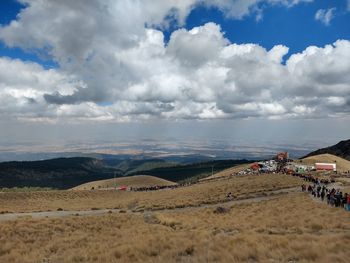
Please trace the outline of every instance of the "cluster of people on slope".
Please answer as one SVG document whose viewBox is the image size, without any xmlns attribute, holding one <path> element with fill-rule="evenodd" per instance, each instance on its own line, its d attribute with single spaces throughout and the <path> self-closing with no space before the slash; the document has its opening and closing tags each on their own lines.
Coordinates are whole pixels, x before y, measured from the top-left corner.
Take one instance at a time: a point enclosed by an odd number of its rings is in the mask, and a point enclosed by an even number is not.
<svg viewBox="0 0 350 263">
<path fill-rule="evenodd" d="M 350 211 L 350 194 L 346 193 L 344 194 L 338 189 L 333 188 L 331 189 L 327 188 L 326 186 L 331 183 L 335 183 L 335 179 L 322 179 L 309 175 L 294 173 L 293 176 L 297 176 L 303 178 L 307 182 L 313 183 L 308 185 L 304 184 L 301 186 L 302 192 L 307 192 L 316 198 L 320 198 L 323 202 L 326 198 L 328 204 L 332 206 L 347 209 L 345 210 Z"/>
<path fill-rule="evenodd" d="M 308 186 L 304 184 L 301 186 L 303 192 L 307 192 L 306 191 L 316 198 L 320 198 L 322 201 L 327 200 L 327 204 L 332 206 L 334 207 L 338 207 L 346 209 L 348 211 L 350 211 L 350 195 L 347 193 L 343 194 L 339 189 L 336 190 L 335 188 L 329 189 L 324 185 L 322 187 L 320 183 L 317 183 L 313 185 L 308 185 Z"/>
<path fill-rule="evenodd" d="M 141 187 L 130 187 L 130 191 L 155 191 L 165 189 L 174 189 L 179 187 L 179 185 L 169 185 L 164 186 L 157 186 Z"/>
<path fill-rule="evenodd" d="M 295 173 L 294 172 L 293 176 L 297 176 L 302 178 L 305 180 L 303 181 L 311 182 L 315 184 L 322 184 L 327 185 L 331 183 L 335 183 L 335 180 L 333 179 L 320 179 L 311 175 L 307 175 Z"/>
</svg>

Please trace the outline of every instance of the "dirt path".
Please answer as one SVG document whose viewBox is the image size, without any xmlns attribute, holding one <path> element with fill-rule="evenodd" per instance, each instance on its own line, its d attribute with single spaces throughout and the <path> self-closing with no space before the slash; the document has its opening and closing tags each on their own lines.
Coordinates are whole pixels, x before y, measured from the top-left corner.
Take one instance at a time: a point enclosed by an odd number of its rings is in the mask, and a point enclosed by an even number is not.
<svg viewBox="0 0 350 263">
<path fill-rule="evenodd" d="M 75 210 L 67 211 L 58 211 L 36 212 L 12 213 L 0 214 L 0 222 L 21 219 L 32 219 L 55 218 L 61 218 L 71 216 L 84 216 L 101 215 L 111 213 L 125 213 L 142 214 L 148 212 L 175 212 L 198 209 L 209 208 L 214 208 L 220 206 L 227 207 L 238 204 L 251 203 L 259 202 L 269 200 L 275 199 L 283 195 L 299 192 L 299 187 L 294 187 L 292 188 L 280 189 L 280 190 L 265 192 L 265 194 L 268 193 L 268 196 L 262 194 L 258 196 L 254 197 L 248 197 L 244 199 L 237 199 L 229 200 L 224 202 L 220 202 L 212 204 L 202 204 L 198 206 L 192 206 L 180 208 L 168 209 L 146 210 L 142 211 L 138 211 L 119 209 L 100 209 L 96 210 L 74 211 Z"/>
</svg>

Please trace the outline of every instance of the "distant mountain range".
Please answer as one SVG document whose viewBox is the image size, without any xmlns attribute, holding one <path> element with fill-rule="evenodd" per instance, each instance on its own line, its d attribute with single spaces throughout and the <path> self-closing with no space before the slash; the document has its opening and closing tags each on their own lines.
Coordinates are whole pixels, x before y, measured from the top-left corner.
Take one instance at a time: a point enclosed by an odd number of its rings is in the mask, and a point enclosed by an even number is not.
<svg viewBox="0 0 350 263">
<path fill-rule="evenodd" d="M 305 156 L 306 157 L 314 156 L 316 155 L 328 153 L 328 154 L 332 154 L 345 159 L 350 160 L 350 139 L 348 140 L 340 141 L 340 142 L 332 146 L 331 146 L 314 151 Z"/>
</svg>

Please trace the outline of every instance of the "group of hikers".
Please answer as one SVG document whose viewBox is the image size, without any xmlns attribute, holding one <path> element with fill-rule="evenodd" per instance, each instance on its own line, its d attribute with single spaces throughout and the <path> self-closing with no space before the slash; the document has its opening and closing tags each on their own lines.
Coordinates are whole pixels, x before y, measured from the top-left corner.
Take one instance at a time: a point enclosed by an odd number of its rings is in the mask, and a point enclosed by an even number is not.
<svg viewBox="0 0 350 263">
<path fill-rule="evenodd" d="M 331 188 L 333 189 L 328 189 L 325 185 L 321 186 L 321 184 L 308 185 L 308 187 L 304 183 L 301 187 L 303 192 L 307 192 L 306 191 L 316 198 L 320 198 L 322 201 L 327 200 L 327 204 L 336 207 L 337 207 L 343 208 L 350 212 L 350 195 L 347 193 L 343 194 L 339 189 Z"/>
<path fill-rule="evenodd" d="M 331 183 L 335 183 L 335 181 L 332 177 L 332 179 L 320 179 L 311 175 L 300 174 L 298 173 L 293 173 L 293 176 L 297 176 L 302 178 L 305 180 L 303 181 L 311 182 L 315 184 L 320 184 L 327 185 Z"/>
<path fill-rule="evenodd" d="M 161 186 L 157 186 L 141 187 L 130 187 L 130 191 L 138 191 L 136 192 L 143 191 L 154 191 L 166 189 L 174 189 L 180 186 L 178 185 L 165 185 Z"/>
<path fill-rule="evenodd" d="M 303 192 L 307 192 L 311 194 L 314 198 L 320 198 L 322 201 L 326 200 L 328 205 L 330 205 L 334 207 L 338 207 L 346 209 L 348 211 L 350 211 L 350 194 L 346 193 L 344 195 L 340 189 L 336 189 L 332 187 L 331 189 L 326 187 L 331 183 L 335 183 L 335 179 L 322 179 L 315 177 L 311 175 L 306 175 L 294 173 L 293 176 L 298 176 L 304 179 L 304 181 L 312 183 L 308 185 L 302 184 L 301 188 Z"/>
</svg>

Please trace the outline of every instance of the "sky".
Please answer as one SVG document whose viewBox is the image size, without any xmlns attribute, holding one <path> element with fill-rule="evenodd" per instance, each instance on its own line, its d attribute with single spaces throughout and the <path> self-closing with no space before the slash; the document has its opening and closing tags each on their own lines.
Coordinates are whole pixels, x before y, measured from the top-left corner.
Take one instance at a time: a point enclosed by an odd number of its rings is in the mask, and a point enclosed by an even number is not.
<svg viewBox="0 0 350 263">
<path fill-rule="evenodd" d="M 26 142 L 51 143 L 59 140 L 122 140 L 127 137 L 142 141 L 146 138 L 167 140 L 173 138 L 188 140 L 198 136 L 204 140 L 223 138 L 229 141 L 261 142 L 275 140 L 305 143 L 312 141 L 334 143 L 350 135 L 350 0 L 342 0 L 116 0 L 37 1 L 33 0 L 2 0 L 0 7 L 0 144 Z"/>
</svg>

